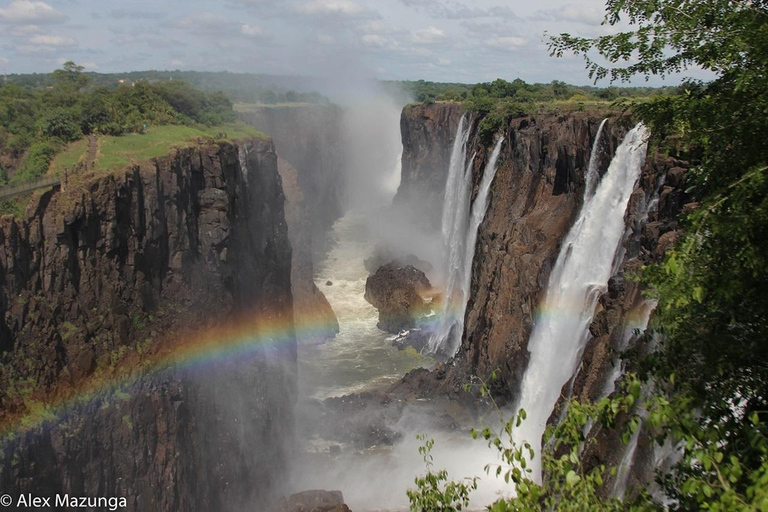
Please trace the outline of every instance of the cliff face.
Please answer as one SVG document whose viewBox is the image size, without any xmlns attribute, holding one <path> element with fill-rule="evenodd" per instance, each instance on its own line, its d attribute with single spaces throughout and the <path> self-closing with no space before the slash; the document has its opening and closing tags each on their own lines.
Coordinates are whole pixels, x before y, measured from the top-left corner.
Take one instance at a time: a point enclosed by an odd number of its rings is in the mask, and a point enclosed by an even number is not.
<svg viewBox="0 0 768 512">
<path fill-rule="evenodd" d="M 289 238 L 293 249 L 291 278 L 294 301 L 294 317 L 296 328 L 297 342 L 304 344 L 319 344 L 336 335 L 339 331 L 339 323 L 327 299 L 314 282 L 314 267 L 312 255 L 312 224 L 311 217 L 307 209 L 307 200 L 298 184 L 298 171 L 290 163 L 279 157 L 278 167 L 286 197 L 286 218 L 289 228 Z"/>
<path fill-rule="evenodd" d="M 433 385 L 457 394 L 472 374 L 486 378 L 493 370 L 500 370 L 498 392 L 512 399 L 516 394 L 528 361 L 527 342 L 562 241 L 573 223 L 581 206 L 586 168 L 601 118 L 582 113 L 564 115 L 545 115 L 514 119 L 502 131 L 506 139 L 490 194 L 488 211 L 478 233 L 462 344 L 453 361 L 435 374 Z M 626 217 L 628 235 L 623 256 L 613 283 L 623 283 L 626 270 L 660 256 L 673 235 L 665 234 L 677 228 L 675 221 L 684 199 L 680 184 L 660 189 L 659 212 L 649 214 L 645 211 L 659 185 L 659 177 L 681 163 L 649 157 Z M 585 365 L 579 373 L 573 390 L 577 395 L 594 397 L 600 390 L 611 367 L 610 349 L 623 334 L 627 315 L 641 300 L 639 284 L 616 286 L 603 297 L 593 327 L 594 338 L 585 353 Z M 404 111 L 404 125 L 419 125 L 417 140 L 405 146 L 403 183 L 434 184 L 441 181 L 443 191 L 448 167 L 423 167 L 418 163 L 430 160 L 420 156 L 443 154 L 447 144 L 429 119 L 447 119 L 454 128 L 447 143 L 452 142 L 461 110 L 455 105 L 432 105 Z M 601 173 L 605 172 L 625 129 L 610 120 L 603 131 L 605 157 L 601 159 Z M 467 154 L 477 152 L 473 172 L 475 187 L 479 184 L 488 151 L 474 142 Z M 423 141 L 431 141 L 427 148 L 410 149 Z M 423 385 L 423 374 L 411 377 Z"/>
<path fill-rule="evenodd" d="M 24 219 L 3 218 L 0 225 L 0 299 L 2 360 L 0 418 L 8 429 L 0 447 L 0 486 L 5 492 L 127 497 L 130 510 L 235 510 L 271 499 L 280 486 L 286 452 L 291 440 L 295 394 L 295 352 L 290 275 L 291 252 L 283 210 L 283 194 L 272 142 L 250 141 L 237 146 L 225 143 L 181 150 L 150 165 L 100 177 L 82 176 L 64 190 L 47 191 L 31 204 Z M 226 348 L 233 324 L 245 317 L 283 327 L 280 350 L 249 350 L 235 358 L 213 358 Z M 191 358 L 185 341 L 204 332 L 213 342 L 211 350 Z M 44 403 L 60 403 L 57 409 L 45 409 Z M 28 418 L 27 424 L 12 423 L 16 417 Z"/>
<path fill-rule="evenodd" d="M 326 298 L 314 283 L 313 244 L 323 243 L 323 234 L 341 214 L 343 191 L 341 133 L 342 111 L 336 106 L 305 106 L 301 107 L 265 107 L 239 114 L 242 120 L 272 136 L 281 157 L 278 166 L 284 185 L 287 199 L 286 214 L 293 251 L 292 280 L 298 341 L 302 343 L 318 343 L 334 336 L 339 330 L 338 321 Z"/>
<path fill-rule="evenodd" d="M 407 106 L 403 111 L 400 123 L 403 147 L 401 182 L 393 202 L 394 207 L 407 207 L 414 221 L 425 228 L 439 231 L 446 180 L 454 139 L 460 118 L 463 112 L 459 104 L 422 105 Z"/>
<path fill-rule="evenodd" d="M 317 232 L 325 231 L 342 215 L 343 206 L 344 183 L 342 173 L 344 168 L 342 131 L 343 113 L 339 106 L 309 105 L 296 107 L 264 107 L 239 113 L 239 117 L 245 122 L 264 132 L 273 138 L 277 152 L 285 161 L 296 169 L 297 183 L 305 198 L 306 209 L 310 216 L 311 227 Z"/>
</svg>

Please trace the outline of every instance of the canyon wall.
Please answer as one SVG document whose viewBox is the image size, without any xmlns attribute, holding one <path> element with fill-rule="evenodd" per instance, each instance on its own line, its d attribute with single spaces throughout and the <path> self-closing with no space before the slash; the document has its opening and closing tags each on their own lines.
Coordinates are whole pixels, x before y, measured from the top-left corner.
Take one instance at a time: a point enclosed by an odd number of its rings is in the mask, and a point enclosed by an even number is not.
<svg viewBox="0 0 768 512">
<path fill-rule="evenodd" d="M 271 501 L 282 489 L 286 455 L 292 443 L 296 353 L 290 275 L 291 251 L 284 214 L 284 200 L 274 147 L 267 139 L 232 144 L 220 143 L 178 150 L 149 164 L 119 172 L 71 177 L 64 187 L 34 196 L 24 218 L 3 217 L 0 221 L 0 346 L 2 350 L 0 417 L 5 432 L 0 445 L 0 488 L 11 494 L 29 492 L 39 496 L 68 493 L 77 496 L 121 496 L 128 499 L 129 510 L 240 510 Z M 237 324 L 280 326 L 279 341 L 254 339 L 250 329 L 237 330 Z M 203 336 L 210 342 L 206 351 L 190 349 L 190 341 Z"/>
<path fill-rule="evenodd" d="M 270 136 L 274 141 L 276 149 L 281 158 L 296 169 L 296 179 L 304 198 L 312 229 L 316 232 L 324 232 L 342 215 L 344 204 L 344 183 L 343 112 L 340 107 L 332 105 L 302 105 L 300 106 L 281 106 L 255 107 L 239 113 L 240 119 Z"/>
<path fill-rule="evenodd" d="M 495 369 L 501 378 L 493 384 L 497 395 L 514 401 L 528 361 L 527 342 L 538 311 L 546 312 L 542 303 L 550 274 L 563 240 L 581 208 L 586 170 L 600 122 L 609 114 L 576 112 L 567 115 L 545 114 L 513 119 L 499 131 L 505 138 L 496 176 L 491 188 L 488 211 L 478 233 L 462 343 L 454 359 L 430 374 L 418 370 L 405 378 L 405 386 L 427 392 L 435 387 L 457 397 L 474 374 L 486 379 Z M 674 236 L 676 220 L 684 201 L 681 173 L 683 163 L 649 155 L 626 215 L 627 233 L 620 260 L 608 291 L 603 296 L 591 330 L 593 336 L 574 384 L 567 390 L 582 398 L 598 396 L 612 367 L 615 346 L 623 334 L 628 313 L 642 303 L 641 286 L 625 278 L 628 271 L 658 258 Z M 457 104 L 434 104 L 408 108 L 403 113 L 404 136 L 403 183 L 397 197 L 418 199 L 430 188 L 444 190 L 451 145 L 462 110 Z M 599 167 L 602 176 L 627 127 L 610 118 L 603 132 L 603 151 Z M 478 127 L 475 119 L 468 155 L 477 154 L 473 169 L 475 195 L 490 148 L 483 147 L 474 135 Z M 436 192 L 428 209 L 440 212 L 443 200 Z M 661 188 L 659 180 L 668 172 L 677 176 Z M 648 205 L 658 192 L 658 210 L 648 213 Z M 434 120 L 441 119 L 439 129 Z"/>
<path fill-rule="evenodd" d="M 278 169 L 282 177 L 286 196 L 286 215 L 293 252 L 292 281 L 298 342 L 304 344 L 320 343 L 334 336 L 339 330 L 338 321 L 326 298 L 314 282 L 313 253 L 321 251 L 325 241 L 325 233 L 341 215 L 343 207 L 344 182 L 343 177 L 342 110 L 337 106 L 309 105 L 281 107 L 259 107 L 239 113 L 241 120 L 272 136 L 280 156 Z"/>
<path fill-rule="evenodd" d="M 401 118 L 401 132 L 403 147 L 401 182 L 393 202 L 395 208 L 403 207 L 407 209 L 411 218 L 421 227 L 439 232 L 446 181 L 454 139 L 463 110 L 459 104 L 448 103 L 436 105 L 414 104 L 404 108 Z"/>
</svg>

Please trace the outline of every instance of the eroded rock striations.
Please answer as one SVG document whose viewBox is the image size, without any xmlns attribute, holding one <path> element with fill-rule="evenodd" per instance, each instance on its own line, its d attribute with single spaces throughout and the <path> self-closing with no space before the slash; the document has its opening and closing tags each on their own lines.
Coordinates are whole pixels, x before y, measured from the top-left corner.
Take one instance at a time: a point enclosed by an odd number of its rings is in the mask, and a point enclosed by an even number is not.
<svg viewBox="0 0 768 512">
<path fill-rule="evenodd" d="M 281 488 L 292 434 L 296 360 L 290 276 L 291 251 L 283 209 L 284 200 L 274 147 L 270 141 L 248 141 L 237 145 L 222 143 L 182 149 L 151 164 L 101 176 L 82 176 L 63 191 L 48 191 L 32 201 L 23 219 L 4 217 L 0 221 L 0 307 L 3 368 L 0 401 L 4 425 L 12 425 L 0 445 L 0 487 L 5 492 L 50 496 L 58 493 L 79 496 L 126 496 L 130 510 L 241 510 L 269 502 Z M 252 339 L 252 332 L 237 326 L 254 324 L 272 326 L 270 339 Z M 203 351 L 187 342 L 204 336 L 209 343 Z M 61 405 L 36 415 L 44 400 Z M 16 415 L 27 418 L 26 424 L 11 423 Z"/>
</svg>

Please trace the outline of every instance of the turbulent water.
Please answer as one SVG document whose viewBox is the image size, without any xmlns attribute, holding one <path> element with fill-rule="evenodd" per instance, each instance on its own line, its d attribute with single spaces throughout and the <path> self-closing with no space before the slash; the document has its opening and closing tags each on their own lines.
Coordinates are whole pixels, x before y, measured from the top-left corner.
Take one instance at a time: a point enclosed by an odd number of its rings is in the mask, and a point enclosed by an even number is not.
<svg viewBox="0 0 768 512">
<path fill-rule="evenodd" d="M 550 278 L 544 302 L 540 309 L 545 313 L 537 319 L 528 344 L 531 356 L 523 381 L 518 406 L 527 412 L 527 419 L 516 432 L 516 442 L 528 441 L 536 453 L 540 454 L 543 431 L 563 388 L 573 375 L 577 367 L 588 336 L 588 331 L 599 295 L 605 290 L 624 231 L 624 213 L 644 162 L 647 146 L 646 128 L 641 123 L 628 133 L 612 160 L 607 172 L 591 197 L 587 197 L 578 218 L 566 237 Z M 535 479 L 540 477 L 539 456 L 531 461 Z"/>
<path fill-rule="evenodd" d="M 458 126 L 451 157 L 443 207 L 442 232 L 445 255 L 443 271 L 447 277 L 446 282 L 443 305 L 437 330 L 430 338 L 428 347 L 431 353 L 441 353 L 448 356 L 454 355 L 460 344 L 470 285 L 472 265 L 478 229 L 487 211 L 489 191 L 496 173 L 503 137 L 498 140 L 484 170 L 475 201 L 471 202 L 472 186 L 472 169 L 475 155 L 466 163 L 466 153 L 470 129 L 463 116 Z"/>
<path fill-rule="evenodd" d="M 412 368 L 433 362 L 412 351 L 401 351 L 392 346 L 387 334 L 376 327 L 378 312 L 363 298 L 367 273 L 363 261 L 370 256 L 375 245 L 370 230 L 370 214 L 352 212 L 336 222 L 331 233 L 331 248 L 318 266 L 316 282 L 329 300 L 339 320 L 340 332 L 335 339 L 321 346 L 302 346 L 299 351 L 299 380 L 301 397 L 298 414 L 300 418 L 312 417 L 300 411 L 302 407 L 312 407 L 313 400 L 348 395 L 397 381 Z M 507 487 L 502 480 L 486 476 L 484 470 L 485 464 L 498 462 L 482 441 L 475 441 L 463 430 L 453 433 L 433 431 L 430 425 L 435 416 L 428 403 L 409 406 L 403 414 L 385 425 L 399 434 L 399 440 L 392 446 L 381 446 L 365 449 L 312 435 L 313 425 L 301 425 L 300 429 L 311 433 L 302 438 L 300 460 L 295 464 L 292 485 L 297 489 L 341 489 L 348 505 L 355 511 L 378 510 L 408 510 L 406 490 L 413 487 L 414 476 L 424 473 L 424 463 L 418 451 L 420 444 L 415 434 L 428 432 L 437 442 L 433 454 L 438 467 L 448 469 L 452 477 L 477 476 L 485 477 L 472 498 L 478 509 L 495 500 L 498 492 Z M 339 452 L 331 453 L 333 446 L 338 446 Z"/>
<path fill-rule="evenodd" d="M 425 359 L 410 352 L 397 350 L 388 339 L 388 334 L 377 328 L 378 311 L 364 299 L 365 285 L 368 273 L 364 265 L 365 259 L 372 255 L 374 243 L 368 228 L 367 215 L 359 212 L 351 212 L 336 222 L 330 234 L 330 250 L 316 270 L 316 284 L 326 296 L 338 318 L 340 331 L 332 341 L 320 346 L 301 347 L 299 353 L 299 388 L 306 397 L 321 398 L 341 396 L 397 381 L 408 371 L 425 363 Z"/>
</svg>

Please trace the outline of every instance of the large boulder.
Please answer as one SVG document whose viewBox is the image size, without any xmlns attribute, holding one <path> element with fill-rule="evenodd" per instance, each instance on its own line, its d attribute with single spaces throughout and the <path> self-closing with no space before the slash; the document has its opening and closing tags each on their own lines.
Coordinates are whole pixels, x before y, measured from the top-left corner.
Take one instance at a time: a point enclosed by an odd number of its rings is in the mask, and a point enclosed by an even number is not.
<svg viewBox="0 0 768 512">
<path fill-rule="evenodd" d="M 428 279 L 424 273 L 411 265 L 399 266 L 395 261 L 379 268 L 376 272 L 367 279 L 366 286 L 365 299 L 379 310 L 378 328 L 388 332 L 397 333 L 403 330 L 413 328 L 416 324 L 416 319 L 428 312 L 430 308 L 424 298 L 430 293 L 431 285 Z"/>
<path fill-rule="evenodd" d="M 349 508 L 344 502 L 343 494 L 339 491 L 311 490 L 298 493 L 282 499 L 278 507 L 274 512 L 351 512 Z"/>
</svg>

